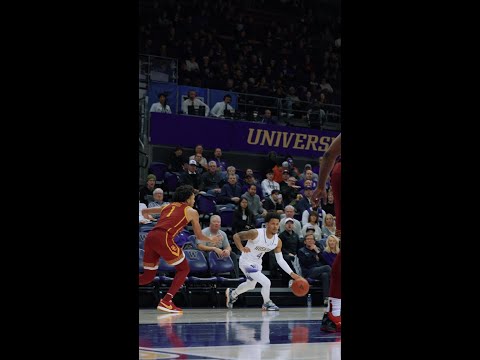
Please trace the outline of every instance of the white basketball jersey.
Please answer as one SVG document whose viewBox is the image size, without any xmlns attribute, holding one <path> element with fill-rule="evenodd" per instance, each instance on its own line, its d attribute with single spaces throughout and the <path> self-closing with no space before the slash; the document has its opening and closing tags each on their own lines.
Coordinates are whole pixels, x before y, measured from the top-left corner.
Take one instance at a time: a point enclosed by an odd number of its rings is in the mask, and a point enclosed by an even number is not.
<svg viewBox="0 0 480 360">
<path fill-rule="evenodd" d="M 251 251 L 247 253 L 243 252 L 240 257 L 240 261 L 254 262 L 261 263 L 263 255 L 268 252 L 276 248 L 278 244 L 279 239 L 277 234 L 274 234 L 272 238 L 268 239 L 266 235 L 266 228 L 257 228 L 258 236 L 253 240 L 249 240 L 246 245 Z"/>
</svg>

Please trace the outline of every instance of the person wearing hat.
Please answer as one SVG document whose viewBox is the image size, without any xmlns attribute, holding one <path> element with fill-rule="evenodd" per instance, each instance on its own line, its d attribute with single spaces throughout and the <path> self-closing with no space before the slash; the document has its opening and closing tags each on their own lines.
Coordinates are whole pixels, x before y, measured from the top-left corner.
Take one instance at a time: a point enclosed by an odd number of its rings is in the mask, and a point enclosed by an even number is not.
<svg viewBox="0 0 480 360">
<path fill-rule="evenodd" d="M 300 242 L 300 238 L 294 230 L 295 219 L 291 218 L 285 218 L 285 227 L 284 231 L 279 234 L 279 237 L 282 241 L 282 254 L 284 259 L 291 268 L 294 268 L 293 263 L 296 254 L 299 248 Z M 272 276 L 275 277 L 275 274 L 281 274 L 278 268 L 278 264 L 275 258 L 271 252 L 270 261 L 270 268 Z"/>
<path fill-rule="evenodd" d="M 153 194 L 153 190 L 158 187 L 160 186 L 156 184 L 156 176 L 153 174 L 149 174 L 146 178 L 146 185 L 141 188 L 140 191 L 139 196 L 140 202 L 144 203 L 148 207 L 148 203 L 154 201 Z"/>
<path fill-rule="evenodd" d="M 197 172 L 197 163 L 195 160 L 191 159 L 188 163 L 187 170 L 180 175 L 179 180 L 179 185 L 189 185 L 193 187 L 195 195 L 199 193 L 199 188 L 201 183 L 201 179 L 199 174 Z"/>
<path fill-rule="evenodd" d="M 270 196 L 266 198 L 263 204 L 263 208 L 268 211 L 273 211 L 279 214 L 283 215 L 284 213 L 284 207 L 280 193 L 281 192 L 277 189 L 273 189 L 271 192 Z"/>
<path fill-rule="evenodd" d="M 285 229 L 285 222 L 287 218 L 293 219 L 294 227 L 293 225 L 293 230 L 298 236 L 301 240 L 303 237 L 302 230 L 302 226 L 299 220 L 298 220 L 294 218 L 295 214 L 295 210 L 294 206 L 290 205 L 286 205 L 288 206 L 285 206 L 285 218 L 281 219 L 280 223 L 279 232 L 282 233 Z"/>
</svg>

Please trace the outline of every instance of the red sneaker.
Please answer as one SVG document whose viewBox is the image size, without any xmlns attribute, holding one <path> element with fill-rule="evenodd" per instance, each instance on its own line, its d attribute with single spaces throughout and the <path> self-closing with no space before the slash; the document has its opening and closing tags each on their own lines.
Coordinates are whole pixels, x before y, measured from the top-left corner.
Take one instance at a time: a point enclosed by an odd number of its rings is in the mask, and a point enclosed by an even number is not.
<svg viewBox="0 0 480 360">
<path fill-rule="evenodd" d="M 330 312 L 325 312 L 322 321 L 321 329 L 322 331 L 331 332 L 337 332 L 341 331 L 341 315 L 339 316 L 335 316 Z"/>
<path fill-rule="evenodd" d="M 170 299 L 170 301 L 166 301 L 162 299 L 159 304 L 158 303 L 157 309 L 165 312 L 175 313 L 179 313 L 183 312 L 183 310 L 175 305 Z"/>
</svg>

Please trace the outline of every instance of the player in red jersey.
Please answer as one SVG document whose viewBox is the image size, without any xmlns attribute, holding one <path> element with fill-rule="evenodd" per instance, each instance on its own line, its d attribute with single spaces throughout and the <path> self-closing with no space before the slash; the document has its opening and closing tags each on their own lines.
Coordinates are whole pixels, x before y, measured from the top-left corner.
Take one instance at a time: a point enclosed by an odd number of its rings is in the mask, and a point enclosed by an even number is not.
<svg viewBox="0 0 480 360">
<path fill-rule="evenodd" d="M 183 250 L 174 242 L 175 236 L 190 222 L 192 222 L 193 231 L 197 239 L 205 241 L 220 243 L 222 239 L 221 235 L 210 237 L 205 236 L 201 231 L 198 212 L 192 208 L 195 202 L 193 186 L 185 185 L 177 188 L 173 196 L 173 200 L 170 204 L 160 207 L 147 208 L 142 210 L 144 217 L 148 214 L 163 213 L 157 223 L 147 236 L 144 245 L 144 273 L 139 275 L 139 284 L 144 285 L 150 283 L 154 278 L 159 264 L 160 256 L 169 264 L 175 266 L 176 273 L 171 285 L 166 295 L 158 304 L 157 309 L 162 311 L 175 313 L 182 312 L 182 309 L 177 307 L 171 300 L 184 283 L 190 269 Z"/>
<path fill-rule="evenodd" d="M 312 196 L 314 202 L 317 204 L 323 199 L 327 200 L 326 187 L 326 182 L 331 171 L 331 183 L 334 199 L 334 204 L 336 219 L 336 236 L 341 237 L 341 161 L 336 161 L 337 157 L 341 155 L 341 133 L 334 140 L 324 154 L 320 163 L 319 178 L 318 184 Z M 341 330 L 341 250 L 336 257 L 332 267 L 331 275 L 329 301 L 329 307 L 322 320 L 322 324 L 321 329 L 324 331 L 333 332 Z"/>
</svg>

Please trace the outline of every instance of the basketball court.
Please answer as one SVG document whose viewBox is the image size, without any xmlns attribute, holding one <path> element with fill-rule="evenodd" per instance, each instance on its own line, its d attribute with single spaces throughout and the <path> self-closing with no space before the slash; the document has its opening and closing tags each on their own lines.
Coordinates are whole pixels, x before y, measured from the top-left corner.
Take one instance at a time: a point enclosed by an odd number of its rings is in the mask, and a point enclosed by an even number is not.
<svg viewBox="0 0 480 360">
<path fill-rule="evenodd" d="M 230 310 L 226 308 L 185 308 L 184 313 L 176 314 L 165 313 L 154 309 L 139 309 L 139 359 L 297 359 L 340 360 L 341 334 L 320 331 L 321 321 L 326 307 L 280 307 L 280 311 L 263 311 L 259 308 L 234 308 Z"/>
</svg>

